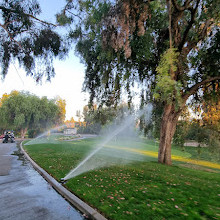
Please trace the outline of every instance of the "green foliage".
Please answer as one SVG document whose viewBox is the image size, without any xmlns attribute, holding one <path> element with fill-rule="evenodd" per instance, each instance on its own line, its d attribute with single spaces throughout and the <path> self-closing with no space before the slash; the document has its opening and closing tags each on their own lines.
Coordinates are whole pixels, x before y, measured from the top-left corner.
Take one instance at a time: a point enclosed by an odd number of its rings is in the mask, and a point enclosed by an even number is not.
<svg viewBox="0 0 220 220">
<path fill-rule="evenodd" d="M 177 123 L 176 130 L 176 131 L 173 138 L 173 143 L 178 146 L 182 148 L 183 152 L 185 150 L 184 145 L 187 139 L 187 136 L 190 132 L 190 128 L 192 121 L 191 123 L 190 114 L 188 108 L 186 107 L 182 112 L 182 113 Z"/>
<path fill-rule="evenodd" d="M 174 74 L 175 71 L 177 71 L 177 66 L 176 66 L 178 59 L 179 54 L 176 49 L 172 48 L 173 49 L 169 48 L 161 57 L 159 65 L 156 70 L 157 70 L 158 73 L 162 75 L 171 75 L 170 77 L 172 77 L 172 75 L 171 70 Z"/>
<path fill-rule="evenodd" d="M 109 125 L 117 119 L 118 121 L 122 120 L 125 115 L 129 112 L 128 110 L 128 106 L 125 104 L 121 104 L 120 106 L 114 107 L 101 106 L 97 108 L 97 106 L 96 105 L 92 107 L 85 106 L 83 110 L 83 116 L 82 114 L 85 124 L 84 126 L 84 124 L 79 127 L 78 133 L 92 133 L 99 134 L 101 130 L 105 127 Z"/>
<path fill-rule="evenodd" d="M 213 155 L 214 153 L 220 162 L 220 136 L 219 132 L 214 131 L 209 129 L 209 136 L 208 143 L 207 143 L 209 148 L 209 152 L 210 150 Z"/>
<path fill-rule="evenodd" d="M 212 154 L 215 154 L 215 158 L 219 158 L 217 159 L 220 160 L 220 139 L 219 132 L 214 129 L 208 125 L 206 125 L 201 119 L 199 120 L 193 120 L 188 127 L 188 129 L 185 139 L 191 140 L 195 140 L 197 142 L 201 145 L 203 145 L 207 146 L 207 150 Z M 198 149 L 199 151 L 202 149 Z"/>
<path fill-rule="evenodd" d="M 144 36 L 138 36 L 137 32 L 134 34 L 133 39 L 130 43 L 134 55 L 128 59 L 125 59 L 123 51 L 115 51 L 113 48 L 104 46 L 103 35 L 105 31 L 111 31 L 111 28 L 106 27 L 103 22 L 105 22 L 105 18 L 109 16 L 112 9 L 112 5 L 116 2 L 108 1 L 80 1 L 79 4 L 80 11 L 77 12 L 74 7 L 71 11 L 78 16 L 72 17 L 80 23 L 70 32 L 69 37 L 76 41 L 76 53 L 80 56 L 82 61 L 86 66 L 86 74 L 85 78 L 84 89 L 90 92 L 91 97 L 90 105 L 95 98 L 102 103 L 106 103 L 107 106 L 119 103 L 121 94 L 125 91 L 128 92 L 128 98 L 131 102 L 132 93 L 130 90 L 136 78 L 142 80 L 147 77 L 147 70 L 155 71 L 155 65 L 149 61 L 150 67 L 146 65 L 146 59 L 153 62 L 156 58 L 150 54 L 153 50 L 152 42 L 153 38 L 150 26 L 148 30 Z M 155 16 L 159 17 L 163 16 L 159 9 L 157 10 L 155 4 L 152 2 L 152 12 Z M 152 23 L 148 21 L 146 22 L 151 26 L 157 26 L 157 28 L 163 24 L 161 23 Z M 135 76 L 137 70 L 139 70 L 139 75 Z M 164 8 L 163 3 L 159 7 Z M 159 49 L 163 51 L 163 45 Z M 78 19 L 79 15 L 83 20 Z M 163 18 L 163 23 L 166 21 Z M 68 14 L 69 17 L 72 14 Z"/>
<path fill-rule="evenodd" d="M 156 80 L 157 82 L 154 94 L 154 99 L 164 101 L 170 104 L 174 101 L 176 101 L 177 106 L 181 104 L 181 86 L 182 88 L 181 82 L 179 82 L 174 79 L 174 75 L 177 70 L 177 63 L 179 55 L 179 54 L 176 49 L 168 49 L 162 56 L 160 60 L 160 62 L 156 70 L 158 74 Z"/>
<path fill-rule="evenodd" d="M 0 36 L 1 40 L 0 45 L 0 56 L 1 74 L 3 78 L 6 76 L 9 67 L 12 60 L 17 60 L 20 66 L 24 68 L 28 75 L 31 75 L 37 82 L 45 76 L 47 80 L 50 80 L 55 74 L 53 66 L 53 57 L 63 58 L 67 52 L 67 48 L 59 34 L 54 29 L 55 25 L 39 19 L 37 16 L 41 13 L 40 6 L 36 0 L 31 1 L 27 0 L 18 1 L 10 0 L 3 0 L 0 4 L 0 15 L 1 31 Z"/>
<path fill-rule="evenodd" d="M 59 123 L 60 119 L 60 110 L 58 106 L 55 102 L 55 100 L 48 100 L 46 97 L 40 98 L 34 95 L 27 93 L 12 93 L 5 99 L 0 108 L 0 113 L 1 117 L 0 120 L 2 129 L 6 129 L 10 128 L 18 131 L 22 129 L 32 129 L 36 131 L 39 130 L 45 129 Z"/>
<path fill-rule="evenodd" d="M 15 127 L 19 127 L 25 124 L 25 115 L 21 113 L 21 114 L 15 116 L 14 121 L 14 125 Z"/>
<path fill-rule="evenodd" d="M 58 23 L 63 26 L 71 24 L 72 20 L 69 16 L 68 18 L 64 13 L 59 13 L 61 14 L 57 14 L 56 17 Z"/>
<path fill-rule="evenodd" d="M 219 70 L 220 57 L 219 53 L 220 49 L 220 31 L 219 27 L 215 29 L 212 31 L 216 34 L 213 34 L 201 44 L 200 49 L 201 50 L 195 50 L 189 55 L 189 59 L 192 66 L 192 77 L 191 79 L 193 83 L 197 83 L 202 80 L 204 80 L 207 78 L 213 77 L 220 76 L 220 68 Z M 202 96 L 200 92 L 197 96 L 194 96 L 195 101 L 200 102 L 198 103 L 203 102 L 203 98 L 207 95 L 208 90 L 203 90 L 203 96 Z M 207 99 L 214 98 L 220 98 L 218 97 L 218 93 L 213 92 L 212 94 L 208 94 L 212 96 Z M 212 85 L 214 87 L 217 85 L 219 85 L 219 81 L 213 82 Z M 209 85 L 208 83 L 204 88 L 208 87 Z"/>
<path fill-rule="evenodd" d="M 190 140 L 194 140 L 201 144 L 203 143 L 207 143 L 208 139 L 208 135 L 207 131 L 204 126 L 203 128 L 201 125 L 201 120 L 193 120 L 189 128 L 188 134 L 187 134 L 186 138 Z"/>
<path fill-rule="evenodd" d="M 86 75 L 84 85 L 84 89 L 90 92 L 90 103 L 97 98 L 96 102 L 112 105 L 119 103 L 121 95 L 127 93 L 129 103 L 136 94 L 132 92 L 134 85 L 139 85 L 140 90 L 145 94 L 143 99 L 145 103 L 150 100 L 175 105 L 176 112 L 186 101 L 184 96 L 190 96 L 189 92 L 190 88 L 203 80 L 213 76 L 219 76 L 218 66 L 219 54 L 217 40 L 219 31 L 218 27 L 219 21 L 218 9 L 219 5 L 217 0 L 213 1 L 191 1 L 190 7 L 176 0 L 173 1 L 172 8 L 172 33 L 173 49 L 169 49 L 169 22 L 167 12 L 167 6 L 165 1 L 138 1 L 134 0 L 124 1 L 88 1 L 79 1 L 78 8 L 80 8 L 76 17 L 81 16 L 82 20 L 70 34 L 76 42 L 76 52 L 80 56 L 82 61 L 86 66 Z M 144 29 L 140 35 L 140 27 L 142 20 L 138 19 L 144 19 Z M 142 6 L 147 8 L 144 18 L 142 18 Z M 190 92 L 199 94 L 199 88 L 205 85 L 201 85 L 196 89 Z M 126 37 L 122 38 L 123 34 L 121 30 L 127 33 Z M 129 56 L 125 56 L 127 50 L 129 50 Z M 122 7 L 128 4 L 127 10 Z M 76 7 L 72 7 L 73 11 L 76 12 Z M 132 14 L 135 10 L 140 13 Z M 128 15 L 127 20 L 123 20 Z M 207 42 L 205 47 L 203 42 Z M 215 62 L 210 62 L 214 58 Z M 182 5 L 181 10 L 178 8 Z"/>
<path fill-rule="evenodd" d="M 184 145 L 186 141 L 186 137 L 189 131 L 189 121 L 181 120 L 182 121 L 178 121 L 175 134 L 173 138 L 174 145 L 175 143 L 176 145 L 181 147 L 183 151 L 185 150 L 184 147 Z"/>
</svg>

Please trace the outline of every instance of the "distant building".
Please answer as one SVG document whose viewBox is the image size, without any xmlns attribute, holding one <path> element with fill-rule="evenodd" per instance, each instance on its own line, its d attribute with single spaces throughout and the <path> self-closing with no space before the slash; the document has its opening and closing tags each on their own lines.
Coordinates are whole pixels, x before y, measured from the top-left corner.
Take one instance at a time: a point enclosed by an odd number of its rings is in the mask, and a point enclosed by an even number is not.
<svg viewBox="0 0 220 220">
<path fill-rule="evenodd" d="M 64 130 L 64 134 L 67 135 L 76 135 L 77 133 L 77 128 L 67 128 L 65 129 Z"/>
</svg>

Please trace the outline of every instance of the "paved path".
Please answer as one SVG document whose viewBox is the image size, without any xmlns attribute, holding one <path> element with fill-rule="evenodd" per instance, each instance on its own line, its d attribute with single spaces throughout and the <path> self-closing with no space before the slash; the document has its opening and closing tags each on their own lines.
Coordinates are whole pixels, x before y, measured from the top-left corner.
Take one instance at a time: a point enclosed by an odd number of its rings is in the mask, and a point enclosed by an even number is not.
<svg viewBox="0 0 220 220">
<path fill-rule="evenodd" d="M 27 160 L 25 160 L 23 156 L 14 155 L 19 153 L 15 143 L 11 143 L 5 144 L 0 143 L 0 220 L 10 220 L 14 219 L 19 220 L 35 220 L 33 219 L 42 220 L 56 220 L 60 219 L 65 220 L 65 219 L 78 220 L 84 219 L 82 215 L 77 211 L 64 199 L 35 171 Z"/>
</svg>

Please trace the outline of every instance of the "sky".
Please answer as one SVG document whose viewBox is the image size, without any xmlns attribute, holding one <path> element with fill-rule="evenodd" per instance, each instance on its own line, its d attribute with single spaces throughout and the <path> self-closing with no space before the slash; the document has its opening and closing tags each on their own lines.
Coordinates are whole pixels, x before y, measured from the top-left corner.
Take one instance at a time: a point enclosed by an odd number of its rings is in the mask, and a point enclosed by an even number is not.
<svg viewBox="0 0 220 220">
<path fill-rule="evenodd" d="M 66 118 L 67 120 L 71 118 L 77 119 L 76 115 L 76 111 L 79 110 L 82 112 L 83 107 L 88 103 L 88 94 L 82 93 L 82 86 L 84 79 L 84 74 L 85 66 L 81 63 L 79 58 L 75 56 L 73 48 L 70 52 L 68 57 L 64 60 L 60 61 L 56 59 L 54 62 L 54 64 L 56 75 L 55 77 L 51 79 L 51 82 L 47 82 L 44 80 L 39 84 L 36 83 L 33 78 L 27 76 L 24 70 L 20 68 L 16 63 L 11 63 L 8 73 L 3 81 L 0 78 L 0 98 L 5 93 L 9 93 L 13 90 L 23 91 L 27 91 L 40 97 L 46 96 L 50 99 L 60 96 L 61 98 L 66 100 Z M 55 20 L 53 15 L 60 11 L 65 4 L 65 0 L 38 0 L 41 6 L 42 12 L 40 18 L 48 21 L 49 22 L 54 22 Z"/>
</svg>

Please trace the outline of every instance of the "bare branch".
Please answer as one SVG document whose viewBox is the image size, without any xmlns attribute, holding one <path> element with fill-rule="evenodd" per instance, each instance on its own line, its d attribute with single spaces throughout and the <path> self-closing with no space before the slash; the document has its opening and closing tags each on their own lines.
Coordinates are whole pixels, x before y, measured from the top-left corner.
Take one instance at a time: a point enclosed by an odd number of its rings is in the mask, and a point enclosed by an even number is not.
<svg viewBox="0 0 220 220">
<path fill-rule="evenodd" d="M 80 19 L 81 21 L 82 19 L 82 17 L 78 16 L 80 15 L 75 14 L 69 10 L 67 9 L 64 10 L 66 11 L 72 15 Z"/>
<path fill-rule="evenodd" d="M 22 12 L 18 12 L 17 10 L 6 8 L 2 6 L 0 6 L 0 10 L 10 12 L 17 14 L 21 14 L 23 16 L 27 16 L 33 19 L 38 21 L 43 24 L 45 24 L 51 26 L 57 27 L 58 25 L 48 22 L 45 21 L 38 18 L 31 14 L 29 14 Z"/>
<path fill-rule="evenodd" d="M 41 23 L 51 26 L 57 27 L 59 25 L 48 22 L 42 20 L 30 14 L 25 14 L 25 15 L 30 17 L 40 22 Z"/>
</svg>

